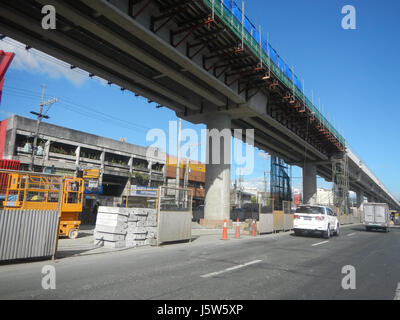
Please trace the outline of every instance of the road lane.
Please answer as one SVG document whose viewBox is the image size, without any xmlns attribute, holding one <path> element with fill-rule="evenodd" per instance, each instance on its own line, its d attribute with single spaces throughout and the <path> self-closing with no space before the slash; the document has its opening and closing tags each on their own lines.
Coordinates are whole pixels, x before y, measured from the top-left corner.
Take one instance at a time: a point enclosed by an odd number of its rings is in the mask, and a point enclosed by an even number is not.
<svg viewBox="0 0 400 320">
<path fill-rule="evenodd" d="M 242 264 L 227 268 L 223 270 L 206 274 L 207 275 L 201 275 L 202 278 L 206 278 L 213 277 L 218 275 L 236 270 L 247 267 L 248 266 L 253 265 L 262 261 L 263 260 L 257 260 L 248 262 Z"/>
<path fill-rule="evenodd" d="M 312 244 L 312 246 L 317 246 L 328 243 L 330 241 L 323 241 L 321 242 L 320 242 Z"/>
<path fill-rule="evenodd" d="M 292 234 L 279 234 L 241 240 L 218 241 L 218 246 L 208 243 L 183 244 L 153 248 L 136 249 L 100 255 L 68 258 L 59 260 L 55 264 L 57 272 L 57 289 L 53 291 L 46 291 L 41 288 L 41 267 L 50 262 L 0 266 L 0 299 L 7 299 L 61 299 L 238 299 L 335 299 L 360 298 L 370 299 L 377 298 L 392 299 L 399 279 L 394 269 L 400 264 L 399 258 L 393 254 L 393 249 L 399 246 L 399 229 L 387 234 L 367 232 L 361 227 L 343 227 L 341 236 L 331 238 L 327 244 L 311 247 L 322 240 L 314 236 L 297 237 Z M 357 271 L 357 290 L 351 292 L 343 290 L 340 285 L 344 275 L 341 272 L 343 265 L 354 265 Z M 206 278 L 200 277 L 211 273 L 230 269 L 235 272 L 226 272 Z M 253 261 L 260 262 L 245 268 L 235 268 Z M 355 233 L 356 237 L 347 237 L 350 233 Z"/>
</svg>

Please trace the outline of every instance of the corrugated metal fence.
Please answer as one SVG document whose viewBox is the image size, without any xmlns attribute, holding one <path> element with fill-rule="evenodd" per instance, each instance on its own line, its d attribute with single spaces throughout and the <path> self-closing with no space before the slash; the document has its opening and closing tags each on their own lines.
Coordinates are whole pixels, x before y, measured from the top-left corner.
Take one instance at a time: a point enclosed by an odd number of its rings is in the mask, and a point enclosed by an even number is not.
<svg viewBox="0 0 400 320">
<path fill-rule="evenodd" d="M 56 247 L 59 215 L 57 211 L 31 210 L 0 210 L 0 261 L 31 258 L 48 257 L 53 256 Z"/>
</svg>

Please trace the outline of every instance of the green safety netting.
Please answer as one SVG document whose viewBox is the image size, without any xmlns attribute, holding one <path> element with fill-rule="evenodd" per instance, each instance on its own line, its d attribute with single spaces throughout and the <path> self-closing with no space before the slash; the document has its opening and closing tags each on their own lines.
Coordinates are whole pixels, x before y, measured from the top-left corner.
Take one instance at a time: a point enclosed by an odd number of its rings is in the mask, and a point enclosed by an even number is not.
<svg viewBox="0 0 400 320">
<path fill-rule="evenodd" d="M 303 86 L 301 82 L 293 73 L 290 67 L 282 60 L 274 49 L 263 38 L 247 17 L 243 15 L 241 10 L 233 0 L 203 0 L 206 5 L 221 19 L 240 40 L 242 39 L 242 31 L 243 29 L 243 38 L 244 44 L 252 50 L 254 54 L 260 58 L 264 65 L 269 67 L 274 76 L 280 80 L 288 89 L 292 90 L 294 94 L 299 100 L 304 101 L 306 106 L 329 132 L 345 147 L 345 140 L 333 126 L 303 93 Z M 244 21 L 242 29 L 242 20 Z"/>
</svg>

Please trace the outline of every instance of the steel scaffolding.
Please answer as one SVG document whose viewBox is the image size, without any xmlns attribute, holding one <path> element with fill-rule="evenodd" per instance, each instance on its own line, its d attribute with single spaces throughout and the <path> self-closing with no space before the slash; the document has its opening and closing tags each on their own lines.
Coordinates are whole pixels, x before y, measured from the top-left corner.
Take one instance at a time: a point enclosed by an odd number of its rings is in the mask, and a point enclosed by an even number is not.
<svg viewBox="0 0 400 320">
<path fill-rule="evenodd" d="M 289 173 L 290 168 L 283 160 L 277 157 L 272 155 L 271 158 L 271 181 L 270 185 L 271 191 L 271 196 L 274 201 L 276 210 L 282 210 L 282 201 L 292 201 L 291 179 Z"/>
<path fill-rule="evenodd" d="M 349 198 L 349 177 L 348 162 L 348 158 L 346 154 L 340 154 L 333 157 L 332 171 L 333 189 L 334 201 L 334 205 L 339 209 L 341 214 L 349 214 L 348 196 Z"/>
</svg>

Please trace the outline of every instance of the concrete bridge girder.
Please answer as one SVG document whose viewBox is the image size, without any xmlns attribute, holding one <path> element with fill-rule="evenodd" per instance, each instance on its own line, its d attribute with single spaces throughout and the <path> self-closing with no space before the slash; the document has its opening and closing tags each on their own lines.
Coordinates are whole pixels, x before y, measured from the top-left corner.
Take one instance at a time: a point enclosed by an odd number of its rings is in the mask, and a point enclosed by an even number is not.
<svg viewBox="0 0 400 320">
<path fill-rule="evenodd" d="M 241 97 L 233 90 L 214 77 L 208 72 L 201 68 L 199 68 L 197 64 L 183 54 L 179 52 L 169 44 L 168 40 L 164 38 L 164 42 L 160 42 L 160 37 L 144 27 L 138 22 L 134 20 L 129 16 L 127 11 L 122 8 L 119 10 L 113 5 L 103 0 L 94 1 L 90 0 L 80 0 L 89 7 L 93 8 L 97 12 L 137 37 L 146 41 L 153 49 L 162 51 L 164 55 L 178 64 L 184 69 L 198 77 L 203 81 L 207 83 L 221 93 L 221 96 L 225 96 L 232 100 L 234 103 L 241 104 L 245 103 L 245 99 Z M 225 100 L 221 100 L 214 103 L 218 106 L 222 106 L 226 104 Z"/>
<path fill-rule="evenodd" d="M 122 51 L 133 56 L 147 65 L 157 70 L 161 73 L 166 75 L 170 78 L 184 86 L 188 87 L 197 92 L 212 103 L 219 105 L 226 103 L 222 100 L 217 98 L 210 93 L 206 91 L 195 83 L 185 78 L 177 71 L 152 57 L 141 48 L 133 43 L 128 41 L 113 31 L 107 30 L 95 20 L 89 18 L 68 5 L 65 1 L 51 0 L 37 0 L 44 5 L 51 4 L 57 8 L 57 12 L 77 25 L 83 27 L 97 36 L 107 40 Z M 177 101 L 191 109 L 196 110 L 200 110 L 200 101 L 196 104 L 191 103 L 190 98 L 183 99 L 179 97 Z M 135 73 L 136 81 L 150 87 L 153 86 L 157 86 L 154 81 L 150 81 L 144 78 Z M 160 85 L 155 89 L 167 95 L 165 88 L 164 90 Z M 105 64 L 107 60 L 100 58 L 103 64 Z M 126 72 L 132 72 L 133 71 L 125 69 Z"/>
<path fill-rule="evenodd" d="M 137 73 L 132 70 L 128 70 L 122 65 L 110 62 L 107 58 L 98 53 L 94 52 L 91 48 L 85 48 L 80 44 L 75 41 L 66 39 L 56 31 L 48 33 L 35 23 L 31 21 L 32 24 L 30 28 L 35 30 L 46 38 L 57 42 L 62 43 L 71 49 L 74 48 L 84 56 L 95 58 L 110 69 L 116 71 L 122 72 L 122 73 L 131 77 L 133 84 L 129 82 L 127 83 L 122 82 L 119 78 L 109 74 L 103 69 L 98 68 L 88 65 L 88 61 L 84 61 L 78 58 L 73 58 L 69 55 L 64 54 L 60 51 L 49 49 L 45 43 L 41 44 L 41 41 L 37 39 L 33 39 L 26 35 L 22 35 L 26 42 L 32 44 L 34 43 L 36 48 L 45 47 L 44 51 L 48 52 L 51 51 L 56 52 L 56 56 L 64 56 L 64 60 L 74 65 L 86 70 L 91 69 L 99 76 L 104 76 L 104 78 L 110 80 L 114 79 L 115 84 L 121 83 L 124 88 L 134 87 L 135 92 L 149 95 L 148 91 L 140 88 L 138 85 L 144 85 L 148 88 L 152 89 L 156 95 L 161 95 L 160 100 L 165 102 L 170 107 L 177 110 L 175 105 L 170 102 L 178 102 L 178 105 L 189 106 L 194 109 L 198 107 L 189 102 L 186 98 L 180 97 L 175 93 L 166 90 L 161 86 L 149 81 Z M 19 17 L 9 12 L 0 11 L 0 16 L 5 15 L 9 18 L 15 19 L 15 21 L 18 21 Z M 20 38 L 17 32 L 10 30 L 7 26 L 0 23 L 2 30 L 8 30 L 8 34 L 17 34 L 16 38 Z M 163 96 L 172 100 L 169 102 L 161 97 Z M 29 23 L 29 21 L 24 21 L 24 23 Z"/>
</svg>

